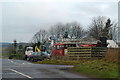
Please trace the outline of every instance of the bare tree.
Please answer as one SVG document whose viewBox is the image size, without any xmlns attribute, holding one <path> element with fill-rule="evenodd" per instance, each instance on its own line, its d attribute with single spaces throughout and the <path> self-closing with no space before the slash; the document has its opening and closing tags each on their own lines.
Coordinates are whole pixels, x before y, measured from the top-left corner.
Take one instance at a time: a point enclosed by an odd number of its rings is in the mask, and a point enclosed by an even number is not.
<svg viewBox="0 0 120 80">
<path fill-rule="evenodd" d="M 55 28 L 52 26 L 49 31 L 49 35 L 54 35 L 55 33 Z"/>
<path fill-rule="evenodd" d="M 99 39 L 101 37 L 105 37 L 109 39 L 114 39 L 112 38 L 116 39 L 117 35 L 116 37 L 117 30 L 117 26 L 118 27 L 117 23 L 112 22 L 110 18 L 107 18 L 105 17 L 100 16 L 98 17 L 93 18 L 92 23 L 89 28 L 89 35 L 96 39 Z"/>
<path fill-rule="evenodd" d="M 64 38 L 69 38 L 70 30 L 70 23 L 66 23 L 62 29 L 63 34 L 62 32 L 63 39 Z"/>
<path fill-rule="evenodd" d="M 55 25 L 56 33 L 57 38 L 59 38 L 63 37 L 63 35 L 65 31 L 65 29 L 64 24 L 60 23 L 59 23 Z"/>
<path fill-rule="evenodd" d="M 113 22 L 111 28 L 110 27 L 110 32 L 108 32 L 112 35 L 110 35 L 111 39 L 114 39 L 112 40 L 117 41 L 118 37 L 118 23 L 117 22 Z"/>
<path fill-rule="evenodd" d="M 96 39 L 99 39 L 102 33 L 103 27 L 104 29 L 105 21 L 106 17 L 101 16 L 97 17 L 94 17 L 92 20 L 91 26 L 90 24 L 88 31 L 89 31 L 89 36 L 91 36 Z"/>
<path fill-rule="evenodd" d="M 52 27 L 51 28 L 49 31 L 49 34 L 52 35 L 53 35 L 58 39 L 62 37 L 63 37 L 65 31 L 65 27 L 62 23 L 58 23 Z"/>
<path fill-rule="evenodd" d="M 47 31 L 45 30 L 40 29 L 33 37 L 33 42 L 38 43 L 39 42 L 43 42 L 47 39 L 48 35 Z"/>
<path fill-rule="evenodd" d="M 75 22 L 69 23 L 71 24 L 70 27 L 71 25 L 70 29 L 69 33 L 70 32 L 69 34 L 70 38 L 77 38 L 75 39 L 80 38 L 84 36 L 84 30 L 79 23 Z"/>
<path fill-rule="evenodd" d="M 83 29 L 79 23 L 75 22 L 70 22 L 72 23 L 67 23 L 65 24 L 59 23 L 55 25 L 53 25 L 55 26 L 51 28 L 49 32 L 50 32 L 51 35 L 55 35 L 57 39 L 62 38 L 81 38 L 83 35 L 84 30 Z"/>
</svg>

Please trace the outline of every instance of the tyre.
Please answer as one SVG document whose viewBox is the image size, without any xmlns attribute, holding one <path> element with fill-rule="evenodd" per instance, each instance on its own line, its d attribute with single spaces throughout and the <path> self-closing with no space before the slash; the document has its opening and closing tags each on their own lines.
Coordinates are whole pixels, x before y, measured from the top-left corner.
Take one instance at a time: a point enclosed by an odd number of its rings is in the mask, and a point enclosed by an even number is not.
<svg viewBox="0 0 120 80">
<path fill-rule="evenodd" d="M 35 61 L 34 58 L 31 58 L 30 61 L 33 62 Z"/>
<path fill-rule="evenodd" d="M 34 62 L 37 62 L 39 60 L 34 60 Z"/>
<path fill-rule="evenodd" d="M 25 60 L 30 61 L 30 58 L 26 57 L 28 58 Z"/>
<path fill-rule="evenodd" d="M 26 60 L 27 60 L 27 56 L 25 55 L 23 59 Z"/>
<path fill-rule="evenodd" d="M 42 59 L 38 60 L 40 61 L 44 60 Z"/>
<path fill-rule="evenodd" d="M 9 59 L 12 59 L 12 56 L 9 56 Z"/>
</svg>

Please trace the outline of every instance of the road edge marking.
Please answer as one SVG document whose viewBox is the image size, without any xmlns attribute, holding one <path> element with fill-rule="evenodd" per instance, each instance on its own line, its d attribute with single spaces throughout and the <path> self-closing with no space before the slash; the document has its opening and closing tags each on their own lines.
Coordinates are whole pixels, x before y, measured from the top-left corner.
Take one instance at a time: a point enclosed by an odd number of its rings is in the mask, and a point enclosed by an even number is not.
<svg viewBox="0 0 120 80">
<path fill-rule="evenodd" d="M 27 75 L 17 71 L 13 69 L 10 68 L 8 69 L 14 72 L 24 76 L 31 79 L 33 78 Z"/>
</svg>

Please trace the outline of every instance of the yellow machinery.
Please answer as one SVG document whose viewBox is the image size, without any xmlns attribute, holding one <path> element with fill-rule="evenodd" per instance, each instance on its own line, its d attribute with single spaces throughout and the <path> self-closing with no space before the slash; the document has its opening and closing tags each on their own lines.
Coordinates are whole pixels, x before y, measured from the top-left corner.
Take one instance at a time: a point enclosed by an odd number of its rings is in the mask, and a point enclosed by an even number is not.
<svg viewBox="0 0 120 80">
<path fill-rule="evenodd" d="M 41 51 L 38 47 L 37 45 L 35 48 L 36 53 L 37 52 L 41 52 Z"/>
</svg>

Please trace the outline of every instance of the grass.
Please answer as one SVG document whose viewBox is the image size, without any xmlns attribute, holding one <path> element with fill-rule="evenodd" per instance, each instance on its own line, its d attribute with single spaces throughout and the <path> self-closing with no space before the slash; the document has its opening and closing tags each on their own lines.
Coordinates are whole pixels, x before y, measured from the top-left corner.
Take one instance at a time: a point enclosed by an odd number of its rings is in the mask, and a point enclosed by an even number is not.
<svg viewBox="0 0 120 80">
<path fill-rule="evenodd" d="M 23 59 L 24 58 L 24 54 L 16 54 L 10 53 L 12 54 L 8 53 L 2 53 L 3 58 L 16 59 Z"/>
<path fill-rule="evenodd" d="M 108 50 L 106 54 L 105 58 L 112 61 L 118 61 L 118 57 L 120 52 L 120 48 L 108 48 Z"/>
<path fill-rule="evenodd" d="M 8 53 L 3 53 L 1 54 L 2 58 L 7 58 L 11 55 Z"/>
<path fill-rule="evenodd" d="M 80 63 L 77 61 L 68 61 L 60 60 L 56 60 L 52 59 L 54 60 L 46 60 L 35 62 L 38 64 L 53 64 L 66 65 L 76 65 Z"/>
<path fill-rule="evenodd" d="M 102 60 L 93 60 L 91 61 L 86 61 L 80 64 L 76 65 L 75 66 L 72 70 L 77 72 L 92 76 L 94 76 L 98 78 L 118 78 L 118 64 L 116 63 L 111 62 Z"/>
<path fill-rule="evenodd" d="M 24 54 L 14 54 L 16 55 L 12 54 L 8 57 L 10 58 L 13 59 L 11 58 L 16 59 L 23 59 L 24 58 Z"/>
<path fill-rule="evenodd" d="M 118 63 L 117 62 L 113 62 L 105 60 L 86 60 L 74 61 L 70 61 L 56 60 L 46 60 L 42 61 L 39 61 L 36 63 L 41 64 L 58 64 L 69 65 L 73 65 L 75 66 L 71 69 L 69 70 L 80 73 L 81 74 L 88 75 L 92 77 L 99 78 L 118 78 Z"/>
</svg>

